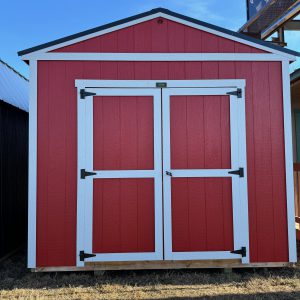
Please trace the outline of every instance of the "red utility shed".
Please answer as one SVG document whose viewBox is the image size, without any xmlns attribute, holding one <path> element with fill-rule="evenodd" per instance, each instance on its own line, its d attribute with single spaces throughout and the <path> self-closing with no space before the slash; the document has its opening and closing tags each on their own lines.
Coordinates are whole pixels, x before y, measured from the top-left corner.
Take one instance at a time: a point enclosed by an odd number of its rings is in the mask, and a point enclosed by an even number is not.
<svg viewBox="0 0 300 300">
<path fill-rule="evenodd" d="M 39 271 L 154 268 L 284 266 L 296 261 L 292 151 L 289 63 L 295 60 L 296 52 L 163 9 L 159 8 L 138 15 L 19 52 L 20 57 L 30 63 L 30 139 L 28 267 Z"/>
</svg>

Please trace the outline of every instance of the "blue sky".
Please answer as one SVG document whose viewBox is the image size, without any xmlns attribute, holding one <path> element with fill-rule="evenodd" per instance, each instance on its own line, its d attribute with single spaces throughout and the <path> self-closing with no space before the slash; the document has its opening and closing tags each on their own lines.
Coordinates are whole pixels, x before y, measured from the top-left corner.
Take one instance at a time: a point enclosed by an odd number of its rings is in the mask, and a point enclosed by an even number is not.
<svg viewBox="0 0 300 300">
<path fill-rule="evenodd" d="M 1 38 L 0 57 L 24 75 L 28 77 L 28 67 L 17 55 L 17 51 L 21 50 L 62 37 L 117 20 L 157 7 L 162 7 L 211 23 L 233 30 L 239 29 L 246 19 L 246 0 L 240 0 L 148 0 L 58 0 L 32 0 L 28 1 L 14 0 L 9 0 L 1 2 L 0 34 Z M 293 32 L 287 35 L 288 47 L 292 49 L 300 51 L 300 33 Z M 296 67 L 292 65 L 292 70 Z M 299 62 L 297 62 L 298 67 L 300 66 Z"/>
</svg>

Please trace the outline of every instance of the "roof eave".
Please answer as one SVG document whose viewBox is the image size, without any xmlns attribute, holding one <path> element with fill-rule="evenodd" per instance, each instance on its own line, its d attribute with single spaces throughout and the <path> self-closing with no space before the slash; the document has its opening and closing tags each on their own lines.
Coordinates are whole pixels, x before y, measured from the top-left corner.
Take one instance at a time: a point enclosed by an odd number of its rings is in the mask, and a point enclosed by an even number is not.
<svg viewBox="0 0 300 300">
<path fill-rule="evenodd" d="M 292 61 L 296 60 L 296 57 L 300 56 L 300 53 L 298 52 L 275 45 L 268 42 L 253 38 L 242 33 L 235 32 L 221 27 L 198 20 L 163 8 L 157 8 L 152 10 L 107 24 L 84 31 L 68 36 L 46 43 L 33 47 L 23 50 L 18 52 L 18 55 L 22 57 L 26 55 L 32 54 L 38 51 L 49 48 L 57 45 L 58 46 L 63 43 L 72 41 L 77 39 L 81 37 L 87 36 L 87 40 L 89 35 L 111 28 L 147 17 L 151 16 L 155 17 L 160 16 L 171 17 L 184 21 L 224 34 L 228 36 L 228 38 L 232 37 L 240 39 L 242 44 L 244 42 L 253 43 L 262 47 L 267 51 L 275 51 L 280 53 L 284 57 Z"/>
</svg>

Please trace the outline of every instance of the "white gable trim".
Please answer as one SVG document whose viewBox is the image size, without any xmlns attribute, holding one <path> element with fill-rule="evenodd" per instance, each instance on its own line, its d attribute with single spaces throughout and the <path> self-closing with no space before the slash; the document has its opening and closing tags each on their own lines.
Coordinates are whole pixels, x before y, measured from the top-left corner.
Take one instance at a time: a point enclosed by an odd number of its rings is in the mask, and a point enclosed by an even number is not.
<svg viewBox="0 0 300 300">
<path fill-rule="evenodd" d="M 67 52 L 69 53 L 41 53 L 24 55 L 23 59 L 28 60 L 32 59 L 39 60 L 73 61 L 143 61 L 278 61 L 289 60 L 281 55 L 265 53 L 73 53 Z"/>
<path fill-rule="evenodd" d="M 249 41 L 245 40 L 241 38 L 200 25 L 163 13 L 159 12 L 146 17 L 142 17 L 142 18 L 112 27 L 77 38 L 64 42 L 51 46 L 23 55 L 21 59 L 26 60 L 33 59 L 34 55 L 44 53 L 51 51 L 74 44 L 99 36 L 118 30 L 126 28 L 140 23 L 154 19 L 160 17 L 197 29 L 231 40 L 243 44 L 262 50 L 267 51 L 271 53 L 279 55 L 292 61 L 296 61 L 296 57 L 294 55 L 288 54 L 278 50 Z"/>
</svg>

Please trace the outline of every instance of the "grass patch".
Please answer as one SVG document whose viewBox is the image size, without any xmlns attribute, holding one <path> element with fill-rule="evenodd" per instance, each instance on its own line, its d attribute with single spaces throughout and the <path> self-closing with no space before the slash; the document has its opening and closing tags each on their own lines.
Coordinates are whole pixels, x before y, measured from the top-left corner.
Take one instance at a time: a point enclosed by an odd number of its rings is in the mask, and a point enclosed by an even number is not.
<svg viewBox="0 0 300 300">
<path fill-rule="evenodd" d="M 188 298 L 203 299 L 300 299 L 300 268 L 292 269 L 284 268 L 264 270 L 260 269 L 244 269 L 234 270 L 232 274 L 225 274 L 220 270 L 205 270 L 151 271 L 147 270 L 139 271 L 106 271 L 103 276 L 94 276 L 92 272 L 32 273 L 26 269 L 26 257 L 24 251 L 1 263 L 0 268 L 0 299 L 184 299 Z"/>
</svg>

